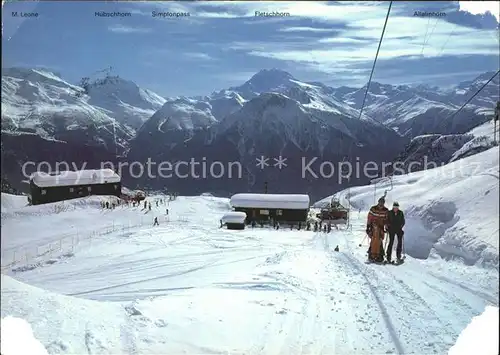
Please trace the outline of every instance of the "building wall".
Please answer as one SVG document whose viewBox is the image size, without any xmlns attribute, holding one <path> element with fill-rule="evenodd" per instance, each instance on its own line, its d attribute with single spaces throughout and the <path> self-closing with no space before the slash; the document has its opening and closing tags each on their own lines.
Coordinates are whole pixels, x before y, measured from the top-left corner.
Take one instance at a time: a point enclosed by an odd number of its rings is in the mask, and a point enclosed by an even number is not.
<svg viewBox="0 0 500 355">
<path fill-rule="evenodd" d="M 78 198 L 93 195 L 113 195 L 119 197 L 121 196 L 121 182 L 115 183 L 96 184 L 86 185 L 63 186 L 45 187 L 40 187 L 31 182 L 30 183 L 30 188 L 32 204 L 35 205 L 60 201 Z"/>
<path fill-rule="evenodd" d="M 226 223 L 227 229 L 234 230 L 241 230 L 245 229 L 245 224 L 241 223 Z"/>
<path fill-rule="evenodd" d="M 270 221 L 273 219 L 279 222 L 306 222 L 308 215 L 308 209 L 302 210 L 282 209 L 248 208 L 239 207 L 235 207 L 234 210 L 236 211 L 245 212 L 247 215 L 246 224 L 250 223 L 253 221 L 259 222 L 262 221 Z M 267 210 L 267 214 L 265 213 Z"/>
</svg>

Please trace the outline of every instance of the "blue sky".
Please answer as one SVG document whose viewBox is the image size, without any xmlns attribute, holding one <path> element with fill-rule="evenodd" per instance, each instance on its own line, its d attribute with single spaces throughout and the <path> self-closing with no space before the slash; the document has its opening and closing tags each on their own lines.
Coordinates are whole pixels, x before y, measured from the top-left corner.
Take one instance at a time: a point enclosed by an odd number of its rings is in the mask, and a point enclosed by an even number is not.
<svg viewBox="0 0 500 355">
<path fill-rule="evenodd" d="M 261 69 L 276 68 L 285 70 L 303 81 L 320 81 L 331 86 L 362 86 L 368 79 L 383 26 L 389 2 L 206 2 L 24 2 L 6 3 L 2 12 L 3 30 L 2 52 L 3 66 L 44 67 L 59 73 L 66 80 L 75 83 L 81 78 L 109 66 L 113 66 L 113 73 L 164 96 L 199 95 L 241 84 Z M 461 10 L 458 2 L 394 2 L 373 79 L 378 82 L 396 84 L 424 84 L 446 86 L 470 79 L 482 72 L 499 69 L 498 14 L 475 15 Z M 131 12 L 133 16 L 124 18 L 101 18 L 93 16 L 95 11 L 112 11 Z M 152 18 L 152 11 L 189 12 L 190 17 L 168 18 Z M 290 12 L 290 17 L 274 18 L 254 17 L 255 11 L 270 11 Z M 413 16 L 415 11 L 441 11 L 447 16 L 436 18 L 421 18 Z M 36 11 L 40 16 L 35 19 L 13 18 L 11 11 Z"/>
</svg>

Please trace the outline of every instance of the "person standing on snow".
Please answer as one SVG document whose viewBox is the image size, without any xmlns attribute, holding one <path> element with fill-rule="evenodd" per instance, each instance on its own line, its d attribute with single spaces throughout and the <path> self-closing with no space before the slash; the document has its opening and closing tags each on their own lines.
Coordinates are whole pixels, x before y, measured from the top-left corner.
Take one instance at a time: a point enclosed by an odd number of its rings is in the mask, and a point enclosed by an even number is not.
<svg viewBox="0 0 500 355">
<path fill-rule="evenodd" d="M 405 224 L 405 219 L 403 211 L 399 209 L 399 203 L 394 201 L 392 210 L 388 211 L 387 219 L 389 238 L 388 248 L 386 252 L 388 262 L 391 262 L 391 258 L 392 250 L 394 242 L 394 237 L 397 236 L 397 245 L 396 249 L 397 263 L 401 262 L 401 255 L 402 251 L 403 237 L 404 233 L 403 228 Z"/>
<path fill-rule="evenodd" d="M 371 207 L 368 214 L 366 231 L 367 235 L 371 238 L 373 237 L 373 225 L 377 225 L 381 231 L 380 246 L 380 254 L 376 256 L 371 256 L 371 242 L 368 250 L 369 258 L 375 261 L 383 261 L 384 254 L 383 243 L 384 232 L 386 231 L 387 227 L 387 218 L 388 210 L 385 206 L 385 199 L 386 198 L 382 197 L 378 200 L 378 204 Z"/>
<path fill-rule="evenodd" d="M 154 218 L 154 222 L 153 226 L 155 226 L 159 225 L 158 221 L 158 217 L 156 217 Z"/>
</svg>

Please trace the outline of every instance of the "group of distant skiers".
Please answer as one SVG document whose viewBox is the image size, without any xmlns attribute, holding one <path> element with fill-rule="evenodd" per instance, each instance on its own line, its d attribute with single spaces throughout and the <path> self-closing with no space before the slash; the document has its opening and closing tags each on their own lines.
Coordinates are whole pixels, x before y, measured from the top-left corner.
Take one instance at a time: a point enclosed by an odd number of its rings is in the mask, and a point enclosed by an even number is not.
<svg viewBox="0 0 500 355">
<path fill-rule="evenodd" d="M 141 203 L 135 200 L 123 200 L 117 199 L 117 202 L 102 201 L 100 202 L 101 208 L 106 209 L 114 209 L 118 206 L 122 204 L 123 205 L 130 206 L 131 203 L 133 207 L 139 207 Z M 143 209 L 150 211 L 152 210 L 152 205 L 150 201 L 144 200 L 143 205 Z M 160 205 L 164 205 L 168 202 L 164 199 L 158 199 L 155 201 L 156 207 L 160 207 Z M 153 226 L 158 226 L 159 224 L 158 217 L 154 217 Z M 166 208 L 166 215 L 169 215 L 169 208 Z M 171 201 L 176 198 L 171 196 L 168 201 Z"/>
<path fill-rule="evenodd" d="M 100 206 L 101 204 L 101 208 L 106 209 L 114 209 L 121 204 L 121 201 L 119 199 L 115 202 L 111 202 L 111 203 L 108 201 L 101 201 Z"/>
<path fill-rule="evenodd" d="M 325 223 L 323 226 L 322 221 L 315 221 L 313 227 L 315 232 L 323 230 L 326 233 L 330 233 L 332 229 L 332 224 L 331 222 Z M 272 219 L 272 225 L 275 230 L 279 230 L 281 226 L 279 222 L 274 219 Z M 305 230 L 310 231 L 311 229 L 311 225 L 312 225 L 310 221 L 306 222 Z M 257 224 L 258 223 L 254 220 L 250 222 L 251 228 L 255 228 Z M 297 230 L 302 230 L 303 226 L 302 222 L 298 222 L 297 226 Z M 295 225 L 291 223 L 289 224 L 290 230 L 294 230 Z M 260 221 L 260 226 L 263 227 L 265 223 L 261 222 Z M 337 230 L 339 228 L 335 225 L 334 225 Z M 223 224 L 221 220 L 221 228 Z"/>
<path fill-rule="evenodd" d="M 385 198 L 381 197 L 378 201 L 378 204 L 371 207 L 368 214 L 367 220 L 366 233 L 370 240 L 370 245 L 368 251 L 368 257 L 369 261 L 378 262 L 383 262 L 385 257 L 387 262 L 392 263 L 392 251 L 396 236 L 397 238 L 396 255 L 397 263 L 402 263 L 403 239 L 404 233 L 403 228 L 405 225 L 405 219 L 403 211 L 399 209 L 399 202 L 394 202 L 391 211 L 385 205 Z M 389 239 L 386 252 L 384 250 L 383 243 L 386 233 Z"/>
</svg>

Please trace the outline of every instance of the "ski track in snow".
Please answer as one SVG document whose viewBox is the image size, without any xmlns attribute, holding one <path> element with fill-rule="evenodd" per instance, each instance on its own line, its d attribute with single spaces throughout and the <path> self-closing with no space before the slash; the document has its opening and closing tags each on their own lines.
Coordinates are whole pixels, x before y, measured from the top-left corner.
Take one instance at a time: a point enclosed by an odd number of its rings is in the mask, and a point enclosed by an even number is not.
<svg viewBox="0 0 500 355">
<path fill-rule="evenodd" d="M 166 223 L 154 230 L 149 227 L 139 227 L 120 233 L 111 233 L 94 241 L 91 248 L 77 249 L 73 257 L 28 271 L 11 274 L 20 281 L 70 296 L 123 303 L 123 319 L 115 331 L 122 351 L 128 354 L 160 352 L 175 353 L 218 353 L 225 352 L 251 354 L 405 354 L 416 353 L 435 354 L 447 352 L 471 318 L 481 313 L 488 304 L 498 305 L 498 288 L 478 290 L 454 279 L 451 268 L 443 260 L 441 269 L 430 271 L 425 262 L 408 257 L 401 266 L 366 264 L 366 246 L 357 247 L 363 228 L 363 217 L 353 217 L 353 231 L 311 232 L 249 228 L 239 233 L 218 229 L 216 216 L 223 210 L 223 204 L 199 197 L 214 216 L 201 216 L 199 206 L 182 207 L 178 201 L 171 203 L 173 211 L 184 208 L 201 221 L 212 220 L 216 225 L 199 224 L 188 230 L 183 223 Z M 91 354 L 108 353 L 110 346 L 98 329 L 92 329 L 89 322 L 83 330 L 82 351 Z M 45 344 L 55 344 L 58 340 L 41 338 Z M 207 328 L 214 335 L 206 338 Z"/>
</svg>

